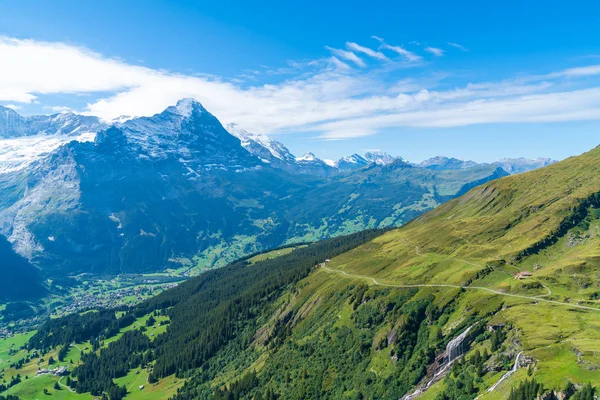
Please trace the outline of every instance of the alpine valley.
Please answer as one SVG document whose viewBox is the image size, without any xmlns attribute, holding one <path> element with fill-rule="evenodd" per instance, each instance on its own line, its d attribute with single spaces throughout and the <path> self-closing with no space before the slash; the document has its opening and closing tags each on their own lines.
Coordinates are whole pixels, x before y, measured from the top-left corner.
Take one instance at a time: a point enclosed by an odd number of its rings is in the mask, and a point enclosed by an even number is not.
<svg viewBox="0 0 600 400">
<path fill-rule="evenodd" d="M 0 233 L 21 262 L 36 267 L 16 268 L 3 261 L 1 271 L 30 276 L 16 281 L 33 285 L 22 293 L 28 296 L 46 292 L 32 288 L 39 284 L 30 278 L 34 271 L 49 290 L 47 278 L 63 278 L 80 274 L 108 275 L 161 272 L 169 268 L 190 275 L 202 269 L 224 265 L 244 255 L 289 244 L 309 242 L 371 228 L 396 227 L 479 184 L 507 175 L 507 170 L 520 172 L 548 164 L 551 160 L 505 160 L 498 164 L 479 164 L 440 157 L 415 165 L 381 152 L 353 155 L 334 162 L 321 160 L 312 154 L 296 157 L 282 144 L 264 135 L 252 134 L 233 124 L 225 127 L 199 103 L 191 99 L 184 99 L 153 117 L 123 119 L 107 124 L 94 117 L 65 113 L 47 116 L 22 117 L 12 109 L 0 107 Z"/>
</svg>

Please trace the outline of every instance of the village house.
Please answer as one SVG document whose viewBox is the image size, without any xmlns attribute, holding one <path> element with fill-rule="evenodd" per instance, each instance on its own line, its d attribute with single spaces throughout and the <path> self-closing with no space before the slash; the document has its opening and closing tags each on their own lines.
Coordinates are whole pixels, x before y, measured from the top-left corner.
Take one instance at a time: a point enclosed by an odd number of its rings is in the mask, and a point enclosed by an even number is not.
<svg viewBox="0 0 600 400">
<path fill-rule="evenodd" d="M 532 273 L 527 271 L 521 271 L 514 275 L 515 279 L 522 280 L 527 278 L 528 277 L 532 276 Z"/>
</svg>

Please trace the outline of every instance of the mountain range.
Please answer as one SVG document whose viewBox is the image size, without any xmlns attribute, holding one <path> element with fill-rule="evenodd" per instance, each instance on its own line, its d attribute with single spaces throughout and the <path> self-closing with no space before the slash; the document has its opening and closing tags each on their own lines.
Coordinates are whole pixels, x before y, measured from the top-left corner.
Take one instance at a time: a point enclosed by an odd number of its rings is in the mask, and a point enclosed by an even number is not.
<svg viewBox="0 0 600 400">
<path fill-rule="evenodd" d="M 379 151 L 346 157 L 334 162 L 322 160 L 310 153 L 297 158 L 282 144 L 264 135 L 250 133 L 235 125 L 224 126 L 199 103 L 192 99 L 184 99 L 157 115 L 105 123 L 94 117 L 68 113 L 24 118 L 10 108 L 0 108 L 0 234 L 7 238 L 16 254 L 25 258 L 47 274 L 148 272 L 161 270 L 174 263 L 207 267 L 223 265 L 243 255 L 288 243 L 311 241 L 365 229 L 398 226 L 479 184 L 507 175 L 505 168 L 517 172 L 540 165 L 533 162 L 503 160 L 504 165 L 468 163 L 460 168 L 455 160 L 438 158 L 417 166 Z"/>
</svg>

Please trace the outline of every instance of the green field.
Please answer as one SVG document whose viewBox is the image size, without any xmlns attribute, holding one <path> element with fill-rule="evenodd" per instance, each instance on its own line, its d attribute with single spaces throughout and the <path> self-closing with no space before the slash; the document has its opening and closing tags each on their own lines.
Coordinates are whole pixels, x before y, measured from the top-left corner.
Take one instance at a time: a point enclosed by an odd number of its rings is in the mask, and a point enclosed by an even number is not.
<svg viewBox="0 0 600 400">
<path fill-rule="evenodd" d="M 154 384 L 147 383 L 148 371 L 139 368 L 129 372 L 127 376 L 121 378 L 115 379 L 115 383 L 120 386 L 125 385 L 128 391 L 127 399 L 138 400 L 152 400 L 167 399 L 176 393 L 178 388 L 182 386 L 185 381 L 182 379 L 178 379 L 173 376 L 167 377 Z M 143 386 L 142 390 L 139 386 Z"/>
<path fill-rule="evenodd" d="M 35 334 L 35 331 L 24 334 L 17 334 L 12 337 L 8 338 L 0 339 L 0 370 L 4 369 L 6 365 L 22 357 L 24 352 L 18 350 L 24 345 L 25 345 L 29 338 Z M 13 353 L 12 355 L 10 354 L 12 349 Z"/>
<path fill-rule="evenodd" d="M 43 356 L 34 357 L 20 369 L 10 368 L 11 363 L 23 358 L 32 353 L 21 348 L 36 331 L 25 334 L 19 334 L 7 339 L 0 339 L 0 370 L 7 381 L 18 374 L 22 377 L 22 381 L 4 393 L 16 395 L 23 399 L 43 399 L 49 397 L 59 399 L 91 399 L 90 394 L 80 394 L 73 392 L 65 386 L 61 386 L 60 391 L 54 388 L 55 383 L 59 381 L 59 377 L 48 375 L 36 376 L 38 369 L 50 369 L 65 365 L 71 371 L 81 360 L 81 351 L 91 351 L 92 346 L 89 342 L 72 344 L 63 362 L 58 361 L 58 348 L 53 349 Z M 163 399 L 172 396 L 185 380 L 168 377 L 150 386 L 146 381 L 148 375 L 146 371 L 134 370 L 125 377 L 114 380 L 120 385 L 126 384 L 129 392 L 126 399 Z M 168 325 L 160 325 L 160 322 L 167 321 L 168 317 L 159 315 L 155 317 L 156 323 L 150 327 L 145 324 L 151 315 L 147 315 L 136 319 L 131 325 L 121 329 L 118 334 L 103 341 L 102 348 L 119 339 L 128 330 L 144 328 L 146 335 L 152 339 L 165 332 Z M 51 356 L 55 361 L 51 366 L 48 362 Z M 139 391 L 139 385 L 145 385 L 144 391 Z M 61 378 L 59 383 L 64 384 L 65 378 Z M 45 388 L 50 395 L 43 394 Z M 137 375 L 136 371 L 141 371 Z"/>
</svg>

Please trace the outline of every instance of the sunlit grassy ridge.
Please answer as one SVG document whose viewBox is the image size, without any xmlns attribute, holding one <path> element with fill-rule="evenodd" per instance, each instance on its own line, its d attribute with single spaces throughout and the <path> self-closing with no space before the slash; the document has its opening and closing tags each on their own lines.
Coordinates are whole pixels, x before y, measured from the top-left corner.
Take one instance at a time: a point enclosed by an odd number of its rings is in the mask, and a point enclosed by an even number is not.
<svg viewBox="0 0 600 400">
<path fill-rule="evenodd" d="M 600 386 L 600 280 L 600 205 L 597 194 L 600 190 L 600 148 L 587 153 L 537 171 L 504 178 L 480 186 L 424 215 L 402 228 L 391 231 L 337 257 L 304 280 L 282 302 L 281 308 L 259 330 L 253 346 L 243 358 L 260 352 L 257 362 L 239 371 L 238 376 L 257 369 L 262 385 L 272 385 L 276 393 L 283 393 L 289 398 L 312 398 L 316 396 L 331 398 L 392 398 L 413 382 L 397 383 L 411 374 L 390 357 L 394 345 L 386 344 L 385 337 L 406 324 L 406 311 L 396 315 L 392 304 L 402 297 L 409 304 L 433 297 L 432 307 L 445 312 L 426 329 L 429 339 L 424 339 L 423 325 L 409 363 L 418 369 L 424 367 L 415 361 L 423 351 L 441 352 L 444 343 L 469 323 L 498 324 L 507 326 L 507 338 L 488 362 L 488 367 L 504 365 L 499 371 L 491 370 L 474 382 L 479 394 L 494 384 L 511 366 L 517 352 L 521 351 L 534 362 L 530 373 L 523 369 L 512 375 L 494 391 L 483 395 L 483 399 L 506 399 L 511 388 L 532 377 L 549 389 L 562 390 L 568 381 L 578 384 L 590 382 Z M 276 351 L 262 344 L 281 329 L 282 320 L 290 328 L 289 335 Z M 447 382 L 443 380 L 434 385 L 423 399 L 433 399 L 446 388 Z M 483 336 L 466 357 L 490 347 L 490 336 Z M 351 302 L 361 284 L 369 286 L 359 306 Z M 230 376 L 217 377 L 212 383 L 216 388 L 236 380 Z M 520 281 L 513 276 L 520 271 L 532 272 L 532 276 Z M 441 285 L 437 287 L 402 288 L 401 285 Z M 430 350 L 421 349 L 418 343 L 426 343 Z"/>
<path fill-rule="evenodd" d="M 374 278 L 380 283 L 395 284 L 450 284 L 485 287 L 502 292 L 533 297 L 529 300 L 509 297 L 476 290 L 467 290 L 456 313 L 450 320 L 457 320 L 478 310 L 488 302 L 501 302 L 505 306 L 493 319 L 513 325 L 519 337 L 520 348 L 538 361 L 536 376 L 549 387 L 560 388 L 567 379 L 580 383 L 588 381 L 600 384 L 600 359 L 597 355 L 600 350 L 600 305 L 598 298 L 600 255 L 600 228 L 597 195 L 600 191 L 600 148 L 543 169 L 520 175 L 503 178 L 476 188 L 460 198 L 451 201 L 417 219 L 403 228 L 389 232 L 332 260 L 328 268 Z M 524 270 L 532 272 L 533 276 L 523 281 L 514 278 L 513 274 Z M 573 309 L 570 304 L 598 307 L 598 312 Z M 544 302 L 544 300 L 560 301 L 564 306 Z"/>
</svg>

